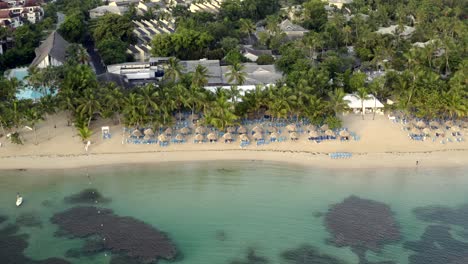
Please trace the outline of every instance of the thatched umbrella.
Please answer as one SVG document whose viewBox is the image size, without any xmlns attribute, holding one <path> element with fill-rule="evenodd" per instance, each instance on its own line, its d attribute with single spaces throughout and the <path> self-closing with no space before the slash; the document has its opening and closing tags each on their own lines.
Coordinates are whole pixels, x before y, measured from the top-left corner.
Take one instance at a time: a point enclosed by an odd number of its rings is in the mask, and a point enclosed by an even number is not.
<svg viewBox="0 0 468 264">
<path fill-rule="evenodd" d="M 190 128 L 186 127 L 184 127 L 180 129 L 180 133 L 184 135 L 186 135 L 190 133 Z"/>
<path fill-rule="evenodd" d="M 146 140 L 150 140 L 151 138 L 151 136 L 149 135 L 145 135 L 143 139 Z"/>
<path fill-rule="evenodd" d="M 144 130 L 144 135 L 153 136 L 154 136 L 154 132 L 151 128 L 147 128 L 149 129 Z"/>
<path fill-rule="evenodd" d="M 340 131 L 339 135 L 342 137 L 349 137 L 350 135 L 351 134 L 347 131 L 345 130 L 341 130 L 343 131 Z"/>
<path fill-rule="evenodd" d="M 182 134 L 178 134 L 175 136 L 175 140 L 180 142 L 184 140 L 184 138 Z"/>
<path fill-rule="evenodd" d="M 445 135 L 445 131 L 441 129 L 438 129 L 433 132 L 440 135 Z"/>
<path fill-rule="evenodd" d="M 197 134 L 195 137 L 195 141 L 202 142 L 204 140 L 204 136 L 201 134 Z"/>
<path fill-rule="evenodd" d="M 288 131 L 289 132 L 293 132 L 297 131 L 297 127 L 296 124 L 290 124 L 286 126 L 286 128 Z"/>
<path fill-rule="evenodd" d="M 426 126 L 425 122 L 421 121 L 419 121 L 416 123 L 416 127 L 421 128 L 425 128 Z"/>
<path fill-rule="evenodd" d="M 430 127 L 438 127 L 436 128 L 440 127 L 440 123 L 436 121 L 432 121 L 429 123 Z"/>
<path fill-rule="evenodd" d="M 158 140 L 162 142 L 166 142 L 169 141 L 168 137 L 164 134 L 162 134 L 158 136 Z"/>
<path fill-rule="evenodd" d="M 233 138 L 232 134 L 228 132 L 229 133 L 227 133 L 223 135 L 223 139 L 228 140 L 232 140 Z"/>
<path fill-rule="evenodd" d="M 166 129 L 164 133 L 168 136 L 171 136 L 173 132 L 173 129 L 169 127 L 169 128 Z"/>
<path fill-rule="evenodd" d="M 274 127 L 269 127 L 268 130 L 268 132 L 273 133 L 274 133 L 278 132 L 278 128 Z"/>
<path fill-rule="evenodd" d="M 431 133 L 431 129 L 429 128 L 425 128 L 421 131 L 426 135 L 429 135 Z"/>
<path fill-rule="evenodd" d="M 241 134 L 239 137 L 240 140 L 245 142 L 249 142 L 250 141 L 247 135 L 245 134 Z"/>
<path fill-rule="evenodd" d="M 415 135 L 421 135 L 422 134 L 420 130 L 416 128 L 412 128 L 410 132 L 410 134 Z"/>
<path fill-rule="evenodd" d="M 311 132 L 309 131 L 316 131 L 316 127 L 313 125 L 309 125 L 306 127 L 307 131 Z"/>
<path fill-rule="evenodd" d="M 251 130 L 254 131 L 256 133 L 262 133 L 263 132 L 263 128 L 260 126 L 256 126 Z"/>
<path fill-rule="evenodd" d="M 455 132 L 459 132 L 460 131 L 460 127 L 458 126 L 453 126 L 452 125 L 451 130 Z"/>
<path fill-rule="evenodd" d="M 207 139 L 211 141 L 216 141 L 217 139 L 217 137 L 215 133 L 210 133 L 207 135 Z"/>
<path fill-rule="evenodd" d="M 132 134 L 131 135 L 135 137 L 139 137 L 143 136 L 143 135 L 140 130 L 136 129 L 132 132 Z"/>
<path fill-rule="evenodd" d="M 315 138 L 319 137 L 319 133 L 316 131 L 310 131 L 308 135 L 310 136 L 308 137 Z"/>
<path fill-rule="evenodd" d="M 451 120 L 449 120 L 445 122 L 445 124 L 447 127 L 451 127 L 454 126 L 454 122 Z"/>
<path fill-rule="evenodd" d="M 330 136 L 335 136 L 335 133 L 331 130 L 329 129 L 325 131 L 325 135 Z"/>
<path fill-rule="evenodd" d="M 297 133 L 296 132 L 292 132 L 290 135 L 290 138 L 293 140 L 297 140 L 299 137 Z"/>
<path fill-rule="evenodd" d="M 280 135 L 276 132 L 272 132 L 274 133 L 271 133 L 270 138 L 273 139 L 277 139 L 279 136 Z"/>
<path fill-rule="evenodd" d="M 242 126 L 238 128 L 237 131 L 239 134 L 246 134 L 247 132 L 247 128 L 243 126 Z"/>
<path fill-rule="evenodd" d="M 193 121 L 198 120 L 200 119 L 200 116 L 197 114 L 193 114 L 191 115 L 190 115 L 189 119 L 191 120 L 195 120 Z"/>
<path fill-rule="evenodd" d="M 263 139 L 263 135 L 260 133 L 255 133 L 253 136 L 254 139 L 257 140 Z"/>
<path fill-rule="evenodd" d="M 198 134 L 204 134 L 206 131 L 205 127 L 200 127 L 202 126 L 198 127 L 195 129 L 195 133 Z"/>
<path fill-rule="evenodd" d="M 236 132 L 236 128 L 231 126 L 229 127 L 227 127 L 226 130 L 228 133 L 235 133 Z"/>
<path fill-rule="evenodd" d="M 325 131 L 329 129 L 329 126 L 326 124 L 323 125 L 319 128 L 323 131 Z"/>
</svg>

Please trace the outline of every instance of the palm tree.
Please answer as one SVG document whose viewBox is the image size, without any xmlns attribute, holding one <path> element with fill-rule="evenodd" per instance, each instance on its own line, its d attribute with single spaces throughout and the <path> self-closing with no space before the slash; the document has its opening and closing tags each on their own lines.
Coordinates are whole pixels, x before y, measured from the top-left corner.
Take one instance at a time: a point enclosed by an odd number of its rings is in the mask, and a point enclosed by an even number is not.
<svg viewBox="0 0 468 264">
<path fill-rule="evenodd" d="M 240 91 L 236 85 L 234 85 L 230 87 L 229 92 L 230 100 L 231 98 L 232 102 L 236 103 L 237 101 L 237 99 L 240 95 Z"/>
<path fill-rule="evenodd" d="M 83 117 L 87 117 L 88 118 L 87 127 L 89 127 L 91 122 L 91 120 L 94 114 L 99 112 L 102 108 L 100 102 L 94 93 L 92 89 L 86 89 L 82 98 L 80 98 L 78 107 L 77 108 L 78 113 Z"/>
<path fill-rule="evenodd" d="M 88 127 L 84 126 L 85 127 L 79 127 L 78 130 L 78 134 L 82 140 L 84 142 L 88 141 L 91 136 L 92 136 L 93 132 Z"/>
<path fill-rule="evenodd" d="M 139 95 L 141 107 L 144 112 L 149 115 L 151 120 L 153 117 L 155 112 L 160 110 L 158 105 L 159 91 L 157 91 L 155 85 L 150 83 L 151 84 L 147 84 L 141 88 L 140 87 L 139 94 Z"/>
<path fill-rule="evenodd" d="M 71 44 L 67 50 L 67 55 L 69 63 L 74 64 L 78 63 L 81 64 L 88 65 L 88 64 L 90 60 L 89 54 L 88 54 L 86 49 L 80 44 L 74 44 Z"/>
<path fill-rule="evenodd" d="M 180 62 L 177 58 L 172 57 L 170 58 L 169 58 L 167 63 L 164 78 L 168 79 L 173 82 L 175 82 L 180 79 L 183 71 L 183 68 Z"/>
<path fill-rule="evenodd" d="M 374 79 L 369 87 L 370 92 L 372 92 L 374 96 L 374 103 L 373 116 L 373 120 L 375 120 L 377 98 L 380 97 L 384 89 L 385 83 L 385 79 L 382 77 L 378 77 Z"/>
<path fill-rule="evenodd" d="M 288 117 L 290 113 L 297 98 L 293 93 L 292 89 L 285 85 L 278 88 L 269 90 L 269 99 L 272 101 L 269 105 L 269 109 L 273 116 L 277 118 L 277 119 L 284 118 Z"/>
<path fill-rule="evenodd" d="M 192 74 L 192 85 L 199 87 L 203 87 L 207 85 L 208 81 L 208 77 L 209 77 L 208 73 L 208 69 L 204 66 L 200 64 L 195 68 L 195 70 Z"/>
<path fill-rule="evenodd" d="M 103 116 L 105 117 L 109 117 L 117 115 L 117 118 L 120 126 L 121 122 L 120 113 L 122 112 L 124 101 L 124 96 L 120 88 L 116 87 L 114 86 L 116 85 L 111 85 L 108 87 L 106 87 L 106 90 L 104 98 Z"/>
<path fill-rule="evenodd" d="M 338 88 L 333 91 L 328 93 L 329 100 L 328 102 L 330 107 L 335 114 L 335 116 L 338 116 L 338 113 L 342 113 L 346 110 L 348 109 L 348 103 L 350 103 L 346 100 L 343 99 L 346 95 L 343 89 L 344 88 Z"/>
<path fill-rule="evenodd" d="M 233 83 L 237 85 L 242 85 L 245 83 L 246 79 L 246 73 L 244 72 L 245 66 L 239 63 L 234 63 L 236 64 L 231 65 L 228 67 L 229 71 L 225 74 L 225 77 L 228 78 L 228 82 L 231 83 Z"/>
<path fill-rule="evenodd" d="M 41 108 L 36 105 L 26 109 L 25 113 L 24 113 L 28 124 L 30 125 L 33 130 L 34 134 L 35 141 L 34 144 L 36 145 L 38 144 L 37 137 L 37 126 L 36 126 L 39 121 L 43 120 L 43 112 Z"/>
<path fill-rule="evenodd" d="M 131 126 L 137 126 L 141 124 L 144 119 L 145 121 L 146 117 L 145 112 L 141 110 L 141 106 L 140 104 L 141 98 L 135 93 L 131 93 L 126 97 L 124 99 L 124 106 L 122 112 L 123 110 L 125 124 Z"/>
<path fill-rule="evenodd" d="M 234 113 L 234 108 L 233 103 L 229 102 L 228 98 L 226 97 L 224 93 L 221 93 L 210 106 L 205 114 L 207 122 L 212 125 L 221 130 L 224 130 L 226 127 L 234 125 L 238 117 Z"/>
<path fill-rule="evenodd" d="M 357 89 L 356 96 L 361 100 L 362 112 L 362 118 L 364 121 L 365 110 L 364 105 L 364 101 L 369 99 L 371 98 L 368 93 L 368 91 L 365 87 L 361 87 Z"/>
<path fill-rule="evenodd" d="M 249 43 L 252 43 L 251 34 L 256 31 L 255 24 L 251 21 L 253 20 L 241 18 L 239 21 L 240 31 L 241 32 L 248 35 L 249 37 Z"/>
</svg>

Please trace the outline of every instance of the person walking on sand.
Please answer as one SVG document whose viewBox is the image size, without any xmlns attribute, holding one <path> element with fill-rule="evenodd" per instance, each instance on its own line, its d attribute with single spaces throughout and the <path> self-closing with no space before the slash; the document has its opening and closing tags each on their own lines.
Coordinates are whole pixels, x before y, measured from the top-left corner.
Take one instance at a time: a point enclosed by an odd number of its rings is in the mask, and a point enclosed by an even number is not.
<svg viewBox="0 0 468 264">
<path fill-rule="evenodd" d="M 417 159 L 416 164 L 417 167 L 419 165 L 419 161 Z"/>
</svg>

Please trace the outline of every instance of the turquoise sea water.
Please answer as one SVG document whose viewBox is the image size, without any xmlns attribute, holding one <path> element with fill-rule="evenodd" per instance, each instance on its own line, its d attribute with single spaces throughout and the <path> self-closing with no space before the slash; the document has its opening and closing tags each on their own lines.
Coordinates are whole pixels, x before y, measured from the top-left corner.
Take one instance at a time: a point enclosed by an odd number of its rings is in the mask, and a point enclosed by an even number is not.
<svg viewBox="0 0 468 264">
<path fill-rule="evenodd" d="M 215 264 L 230 263 L 234 260 L 245 260 L 249 249 L 254 249 L 257 255 L 268 258 L 269 263 L 288 263 L 281 256 L 282 252 L 308 243 L 320 252 L 338 259 L 345 263 L 359 263 L 357 255 L 348 247 L 340 247 L 328 242 L 332 236 L 325 224 L 326 214 L 330 207 L 353 195 L 389 205 L 401 233 L 401 240 L 384 245 L 380 252 L 367 251 L 366 257 L 370 262 L 389 261 L 396 263 L 424 263 L 408 259 L 418 253 L 403 244 L 409 241 L 418 241 L 428 226 L 435 225 L 450 226 L 452 237 L 461 243 L 468 243 L 464 226 L 452 222 L 422 219 L 415 214 L 414 209 L 438 204 L 452 210 L 468 202 L 468 168 L 442 169 L 344 170 L 328 170 L 274 163 L 253 161 L 249 162 L 173 163 L 157 165 L 137 165 L 68 170 L 42 171 L 0 171 L 0 215 L 8 215 L 8 220 L 0 225 L 0 229 L 10 223 L 14 223 L 17 217 L 26 214 L 41 218 L 42 227 L 21 227 L 19 233 L 29 233 L 28 246 L 24 252 L 27 257 L 37 260 L 53 257 L 64 258 L 66 250 L 82 246 L 84 240 L 53 236 L 59 227 L 51 223 L 50 219 L 54 214 L 74 206 L 64 202 L 64 197 L 77 193 L 87 188 L 95 188 L 104 196 L 112 199 L 110 203 L 93 205 L 112 209 L 117 216 L 129 216 L 143 221 L 162 231 L 166 232 L 184 257 L 174 263 L 189 264 Z M 93 256 L 77 258 L 66 258 L 72 263 L 109 263 L 111 256 L 110 252 L 101 252 Z M 18 209 L 14 206 L 16 191 L 24 195 L 24 205 Z M 450 248 L 445 249 L 442 241 L 433 244 L 444 252 L 452 252 Z M 455 217 L 468 217 L 463 211 Z M 329 263 L 304 261 L 299 263 Z M 453 256 L 457 261 L 464 256 Z M 367 223 L 349 223 L 354 226 Z M 238 262 L 243 263 L 265 263 L 261 262 Z"/>
</svg>

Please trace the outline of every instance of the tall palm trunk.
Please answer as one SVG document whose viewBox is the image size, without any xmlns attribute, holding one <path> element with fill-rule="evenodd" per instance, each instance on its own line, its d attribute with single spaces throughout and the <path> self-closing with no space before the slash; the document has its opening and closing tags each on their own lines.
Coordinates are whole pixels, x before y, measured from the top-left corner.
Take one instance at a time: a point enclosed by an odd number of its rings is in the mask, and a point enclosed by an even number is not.
<svg viewBox="0 0 468 264">
<path fill-rule="evenodd" d="M 375 120 L 376 110 L 376 98 L 374 95 L 374 102 L 373 115 L 373 119 L 371 120 Z"/>
<path fill-rule="evenodd" d="M 365 109 L 364 106 L 364 102 L 365 101 L 361 100 L 362 110 L 362 120 L 364 120 Z"/>
</svg>

